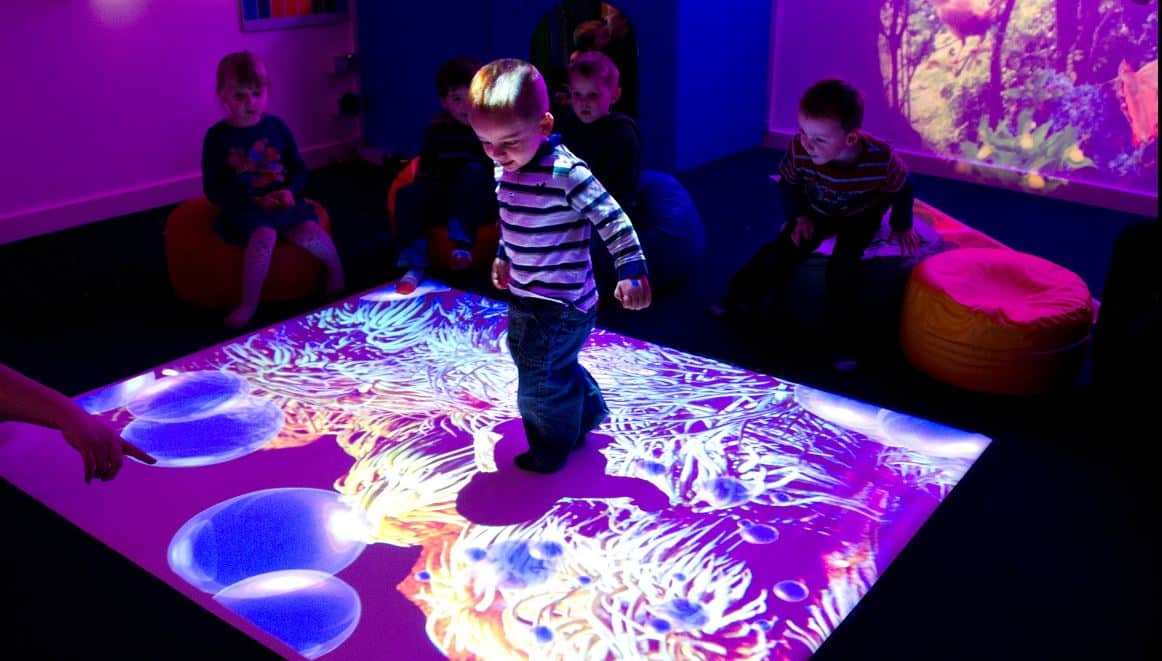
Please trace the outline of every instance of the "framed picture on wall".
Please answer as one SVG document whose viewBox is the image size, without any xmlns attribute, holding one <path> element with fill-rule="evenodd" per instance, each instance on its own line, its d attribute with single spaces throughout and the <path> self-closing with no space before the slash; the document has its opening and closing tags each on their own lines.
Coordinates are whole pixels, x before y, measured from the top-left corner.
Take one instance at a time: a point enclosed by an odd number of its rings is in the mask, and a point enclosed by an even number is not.
<svg viewBox="0 0 1162 661">
<path fill-rule="evenodd" d="M 243 32 L 260 31 L 339 23 L 347 21 L 349 0 L 239 0 Z"/>
</svg>

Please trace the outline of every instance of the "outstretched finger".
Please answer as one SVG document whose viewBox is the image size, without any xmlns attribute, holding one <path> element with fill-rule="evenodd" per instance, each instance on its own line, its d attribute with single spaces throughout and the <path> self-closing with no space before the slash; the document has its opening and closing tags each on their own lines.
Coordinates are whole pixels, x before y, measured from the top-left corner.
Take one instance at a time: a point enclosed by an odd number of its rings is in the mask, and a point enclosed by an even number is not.
<svg viewBox="0 0 1162 661">
<path fill-rule="evenodd" d="M 155 464 L 157 460 L 152 456 L 127 441 L 122 441 L 122 450 L 124 454 L 147 464 Z"/>
</svg>

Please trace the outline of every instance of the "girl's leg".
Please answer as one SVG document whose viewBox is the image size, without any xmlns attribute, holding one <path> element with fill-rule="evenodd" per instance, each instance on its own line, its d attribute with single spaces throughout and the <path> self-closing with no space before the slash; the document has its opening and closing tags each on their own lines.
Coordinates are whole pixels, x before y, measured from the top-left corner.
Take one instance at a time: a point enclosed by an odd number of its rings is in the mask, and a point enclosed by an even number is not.
<svg viewBox="0 0 1162 661">
<path fill-rule="evenodd" d="M 302 248 L 323 262 L 327 276 L 325 292 L 328 297 L 335 297 L 343 293 L 346 288 L 343 271 L 336 248 L 331 238 L 317 222 L 307 221 L 293 226 L 285 231 L 285 236 L 289 241 Z"/>
<path fill-rule="evenodd" d="M 277 241 L 277 231 L 268 227 L 258 227 L 251 233 L 244 251 L 243 264 L 243 276 L 241 302 L 225 319 L 225 323 L 228 327 L 237 329 L 246 326 L 252 319 L 257 309 L 260 299 L 263 285 L 269 270 L 273 250 Z"/>
</svg>

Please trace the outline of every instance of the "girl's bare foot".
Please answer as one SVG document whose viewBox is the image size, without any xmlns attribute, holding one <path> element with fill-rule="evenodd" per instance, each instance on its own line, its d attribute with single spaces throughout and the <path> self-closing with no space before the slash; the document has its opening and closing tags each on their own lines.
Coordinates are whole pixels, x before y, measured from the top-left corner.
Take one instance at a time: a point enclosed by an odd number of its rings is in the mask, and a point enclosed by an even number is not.
<svg viewBox="0 0 1162 661">
<path fill-rule="evenodd" d="M 253 318 L 256 312 L 256 306 L 252 306 L 244 304 L 240 304 L 226 316 L 224 323 L 229 328 L 236 329 L 240 329 L 248 325 Z"/>
</svg>

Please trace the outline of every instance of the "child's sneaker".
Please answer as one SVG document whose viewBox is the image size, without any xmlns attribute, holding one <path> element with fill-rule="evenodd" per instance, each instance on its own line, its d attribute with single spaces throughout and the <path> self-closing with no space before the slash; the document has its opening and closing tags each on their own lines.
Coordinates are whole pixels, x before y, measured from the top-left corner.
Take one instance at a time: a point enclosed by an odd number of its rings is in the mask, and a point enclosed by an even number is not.
<svg viewBox="0 0 1162 661">
<path fill-rule="evenodd" d="M 449 262 L 449 267 L 451 271 L 456 272 L 467 270 L 472 264 L 472 254 L 468 249 L 458 248 L 452 251 Z"/>
<path fill-rule="evenodd" d="M 413 293 L 417 288 L 423 277 L 422 271 L 415 269 L 411 269 L 398 279 L 395 286 L 396 292 L 405 295 Z"/>
</svg>

